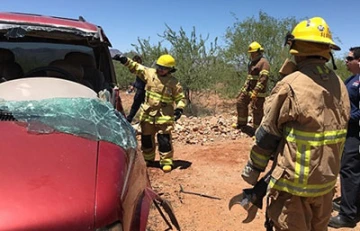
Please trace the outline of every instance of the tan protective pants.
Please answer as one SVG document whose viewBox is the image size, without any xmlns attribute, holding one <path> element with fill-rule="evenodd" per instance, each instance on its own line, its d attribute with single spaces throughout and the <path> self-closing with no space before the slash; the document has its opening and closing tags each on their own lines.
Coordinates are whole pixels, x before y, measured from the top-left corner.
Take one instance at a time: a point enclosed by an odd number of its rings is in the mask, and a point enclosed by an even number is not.
<svg viewBox="0 0 360 231">
<path fill-rule="evenodd" d="M 237 109 L 237 114 L 238 118 L 237 119 L 237 123 L 239 126 L 243 126 L 247 125 L 247 123 L 249 112 L 249 106 L 251 102 L 252 115 L 253 117 L 253 127 L 256 128 L 259 126 L 263 117 L 263 107 L 265 99 L 264 97 L 257 97 L 255 100 L 251 101 L 251 99 L 248 93 L 246 91 L 245 93 L 241 93 L 237 99 L 236 107 Z"/>
<path fill-rule="evenodd" d="M 334 193 L 333 191 L 321 196 L 315 197 L 301 197 L 290 194 L 286 192 L 270 189 L 269 195 L 270 199 L 270 204 L 267 209 L 268 216 L 273 223 L 276 231 L 327 231 L 328 223 L 331 216 L 332 208 L 332 201 Z"/>
<path fill-rule="evenodd" d="M 160 163 L 161 166 L 166 165 L 173 165 L 173 155 L 174 151 L 173 150 L 171 132 L 174 128 L 173 125 L 169 124 L 151 124 L 147 122 L 140 122 L 141 130 L 141 134 L 142 138 L 145 137 L 151 141 L 151 144 L 147 144 L 145 148 L 143 144 L 141 147 L 142 152 L 145 160 L 148 161 L 153 161 L 155 158 L 155 152 L 156 148 L 155 137 L 156 134 L 167 134 L 169 139 L 166 139 L 166 143 L 161 142 L 158 140 L 159 145 Z M 162 148 L 168 150 L 166 151 L 161 151 L 162 147 L 160 147 L 161 145 L 166 146 L 166 148 Z M 142 145 L 144 142 L 142 140 Z M 150 141 L 146 142 L 145 143 L 150 143 L 148 142 Z"/>
</svg>

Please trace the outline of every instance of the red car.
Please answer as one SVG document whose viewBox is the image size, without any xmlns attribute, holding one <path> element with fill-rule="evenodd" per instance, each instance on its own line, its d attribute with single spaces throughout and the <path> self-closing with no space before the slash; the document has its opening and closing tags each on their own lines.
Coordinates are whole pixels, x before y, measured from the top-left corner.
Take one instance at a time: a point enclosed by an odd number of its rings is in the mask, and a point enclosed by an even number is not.
<svg viewBox="0 0 360 231">
<path fill-rule="evenodd" d="M 145 231 L 151 203 L 161 204 L 178 230 L 179 226 L 169 204 L 152 191 L 143 158 L 137 151 L 137 143 L 133 129 L 120 112 L 121 102 L 116 89 L 116 78 L 109 51 L 110 43 L 101 27 L 86 22 L 81 16 L 78 20 L 29 14 L 11 13 L 0 13 L 0 129 L 3 135 L 0 141 L 1 153 L 0 230 L 40 231 L 45 230 L 57 231 L 103 230 Z"/>
</svg>

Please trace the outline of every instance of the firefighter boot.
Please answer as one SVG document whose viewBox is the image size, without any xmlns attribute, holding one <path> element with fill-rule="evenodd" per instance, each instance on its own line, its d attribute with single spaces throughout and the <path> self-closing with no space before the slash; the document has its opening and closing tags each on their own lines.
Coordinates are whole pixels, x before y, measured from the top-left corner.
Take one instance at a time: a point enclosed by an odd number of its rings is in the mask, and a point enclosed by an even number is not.
<svg viewBox="0 0 360 231">
<path fill-rule="evenodd" d="M 247 125 L 242 125 L 237 123 L 233 123 L 231 126 L 232 128 L 237 129 L 241 129 Z"/>
</svg>

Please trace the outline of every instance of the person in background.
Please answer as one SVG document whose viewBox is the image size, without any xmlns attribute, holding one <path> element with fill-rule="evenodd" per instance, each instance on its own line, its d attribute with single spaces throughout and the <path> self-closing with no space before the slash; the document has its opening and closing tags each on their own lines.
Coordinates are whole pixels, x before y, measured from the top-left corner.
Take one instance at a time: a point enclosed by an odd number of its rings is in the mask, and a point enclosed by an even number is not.
<svg viewBox="0 0 360 231">
<path fill-rule="evenodd" d="M 129 123 L 131 123 L 136 114 L 139 109 L 141 104 L 144 102 L 145 98 L 145 83 L 140 77 L 136 76 L 136 79 L 132 86 L 132 87 L 136 89 L 135 92 L 132 105 L 129 113 L 126 118 Z M 133 58 L 133 61 L 138 62 L 136 63 L 142 64 L 142 60 L 140 56 L 139 55 L 135 55 Z"/>
<path fill-rule="evenodd" d="M 347 68 L 352 74 L 352 75 L 344 81 L 349 94 L 351 110 L 347 133 L 343 154 L 341 159 L 340 180 L 341 193 L 340 210 L 337 216 L 335 216 L 330 219 L 329 226 L 334 228 L 349 227 L 355 227 L 360 214 L 360 152 L 359 154 L 360 141 L 359 134 L 360 130 L 359 126 L 360 114 L 359 106 L 360 98 L 360 47 L 354 47 L 349 50 L 348 55 L 345 60 Z"/>
<path fill-rule="evenodd" d="M 332 211 L 332 202 L 340 166 L 340 160 L 345 141 L 347 125 L 350 115 L 350 105 L 348 93 L 344 82 L 326 64 L 332 57 L 331 50 L 341 50 L 333 41 L 329 27 L 322 17 L 314 17 L 297 23 L 291 34 L 286 35 L 286 40 L 295 61 L 297 70 L 287 75 L 276 84 L 265 103 L 263 119 L 255 134 L 256 140 L 250 151 L 250 157 L 241 175 L 246 182 L 253 185 L 257 183 L 260 173 L 265 171 L 270 159 L 274 157 L 272 172 L 268 187 L 268 204 L 266 210 L 268 220 L 266 224 L 272 226 L 277 230 L 288 231 L 300 231 L 311 230 L 315 231 L 326 230 Z"/>
<path fill-rule="evenodd" d="M 237 123 L 232 125 L 233 129 L 234 128 L 240 129 L 249 134 L 254 133 L 249 130 L 247 126 L 249 110 L 249 104 L 251 103 L 252 108 L 253 120 L 253 128 L 250 130 L 255 130 L 259 126 L 263 116 L 263 105 L 265 100 L 267 88 L 267 84 L 269 75 L 270 67 L 269 63 L 263 55 L 264 49 L 258 42 L 255 41 L 250 44 L 248 48 L 248 52 L 250 55 L 250 61 L 248 67 L 248 73 L 247 78 L 238 96 L 236 105 L 237 111 Z"/>
<path fill-rule="evenodd" d="M 155 160 L 155 135 L 157 134 L 158 147 L 160 155 L 160 166 L 164 172 L 170 172 L 173 168 L 173 152 L 172 137 L 171 133 L 174 128 L 174 122 L 181 118 L 186 103 L 183 88 L 180 83 L 172 74 L 176 71 L 175 64 L 175 60 L 170 54 L 164 54 L 157 59 L 155 68 L 146 67 L 125 56 L 119 55 L 115 55 L 114 59 L 119 61 L 124 65 L 129 68 L 130 72 L 134 73 L 146 83 L 145 88 L 145 100 L 141 107 L 140 119 L 141 135 L 141 147 L 144 158 L 148 165 Z"/>
</svg>

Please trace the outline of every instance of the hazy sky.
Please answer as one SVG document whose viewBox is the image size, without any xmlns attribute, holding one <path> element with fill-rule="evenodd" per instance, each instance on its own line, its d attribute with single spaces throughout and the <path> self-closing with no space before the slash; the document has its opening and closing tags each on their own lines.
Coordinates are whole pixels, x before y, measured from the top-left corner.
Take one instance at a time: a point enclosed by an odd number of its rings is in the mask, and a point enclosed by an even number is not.
<svg viewBox="0 0 360 231">
<path fill-rule="evenodd" d="M 337 55 L 347 52 L 351 46 L 360 46 L 360 41 L 357 37 L 360 33 L 357 16 L 358 12 L 358 1 L 320 0 L 306 0 L 296 1 L 274 0 L 259 0 L 255 1 L 239 0 L 139 0 L 104 0 L 100 1 L 92 0 L 63 0 L 59 1 L 39 0 L 6 0 L 1 2 L 1 10 L 11 12 L 22 12 L 76 18 L 81 15 L 89 22 L 102 26 L 112 43 L 113 47 L 123 52 L 129 52 L 132 48 L 131 44 L 137 44 L 137 38 L 150 39 L 150 44 L 155 44 L 162 39 L 157 35 L 163 33 L 166 29 L 165 23 L 173 30 L 178 31 L 181 27 L 189 34 L 195 26 L 197 36 L 201 35 L 205 38 L 209 34 L 209 41 L 213 41 L 216 36 L 219 40 L 219 45 L 223 44 L 223 37 L 227 28 L 235 23 L 235 17 L 241 20 L 254 16 L 258 16 L 260 10 L 272 17 L 280 19 L 288 17 L 294 17 L 300 19 L 318 16 L 323 17 L 329 25 L 334 37 L 338 37 L 341 42 L 335 41 L 342 49 Z"/>
</svg>

